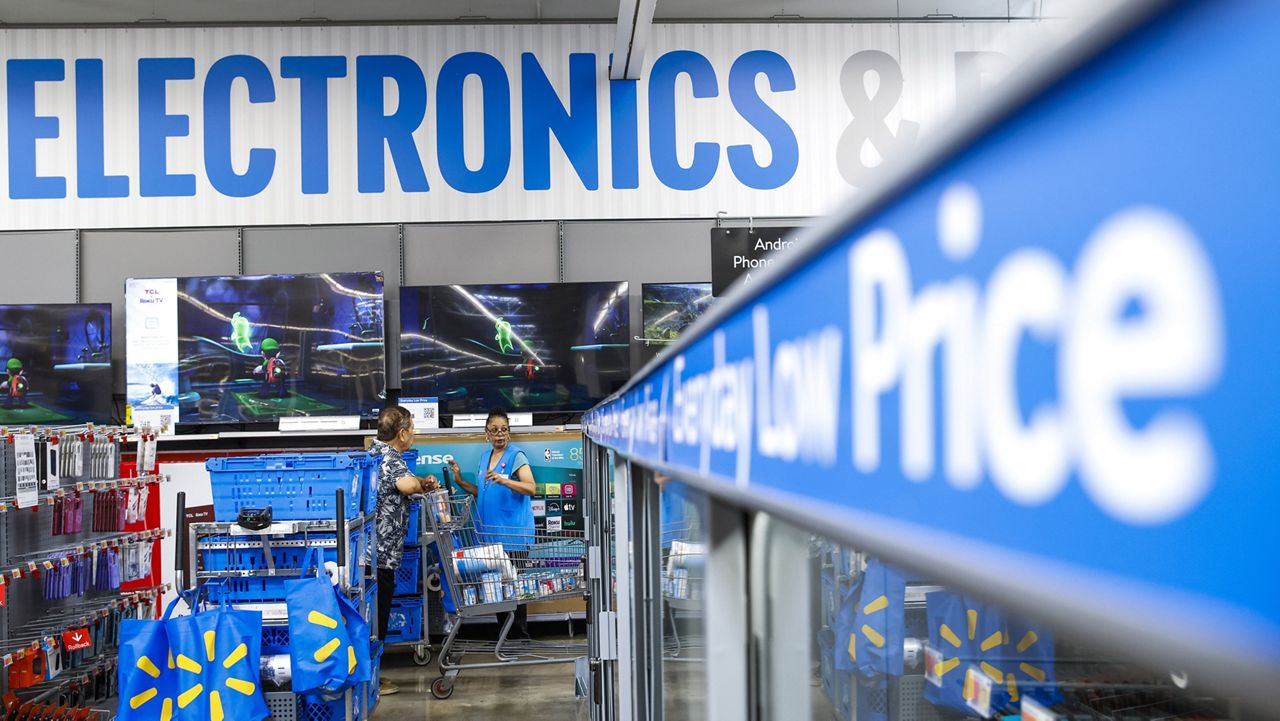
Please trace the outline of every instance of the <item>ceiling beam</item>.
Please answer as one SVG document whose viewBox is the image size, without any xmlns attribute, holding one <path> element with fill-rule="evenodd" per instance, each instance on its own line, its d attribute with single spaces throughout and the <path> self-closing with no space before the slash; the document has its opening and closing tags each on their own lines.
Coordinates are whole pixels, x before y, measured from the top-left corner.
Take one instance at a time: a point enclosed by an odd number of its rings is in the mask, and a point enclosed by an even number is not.
<svg viewBox="0 0 1280 721">
<path fill-rule="evenodd" d="M 652 22 L 656 6 L 656 0 L 619 0 L 619 11 L 609 79 L 616 80 L 639 80 L 644 61 L 645 52 L 651 35 Z"/>
</svg>

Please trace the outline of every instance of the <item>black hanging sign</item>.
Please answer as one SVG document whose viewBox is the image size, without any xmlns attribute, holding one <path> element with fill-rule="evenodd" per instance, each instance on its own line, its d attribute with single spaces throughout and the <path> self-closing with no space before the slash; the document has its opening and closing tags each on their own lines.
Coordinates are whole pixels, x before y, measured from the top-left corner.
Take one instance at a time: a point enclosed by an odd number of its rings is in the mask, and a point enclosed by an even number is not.
<svg viewBox="0 0 1280 721">
<path fill-rule="evenodd" d="M 774 262 L 793 247 L 793 241 L 789 238 L 798 227 L 784 227 L 742 228 L 712 228 L 711 235 L 712 293 L 717 297 L 723 295 L 734 281 L 743 276 L 746 283 L 750 283 L 754 275 Z"/>
</svg>

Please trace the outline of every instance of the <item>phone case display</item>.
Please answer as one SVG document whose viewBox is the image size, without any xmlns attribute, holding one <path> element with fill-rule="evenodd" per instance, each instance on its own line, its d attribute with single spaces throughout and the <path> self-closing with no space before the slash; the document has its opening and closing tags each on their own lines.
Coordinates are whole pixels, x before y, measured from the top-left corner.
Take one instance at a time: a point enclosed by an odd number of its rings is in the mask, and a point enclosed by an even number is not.
<svg viewBox="0 0 1280 721">
<path fill-rule="evenodd" d="M 116 653 L 122 620 L 155 618 L 155 602 L 164 589 L 159 579 L 159 541 L 167 534 L 159 528 L 159 475 L 121 478 L 139 464 L 124 464 L 125 453 L 134 453 L 140 461 L 155 457 L 152 436 L 131 434 L 128 428 L 80 426 L 51 429 L 10 429 L 0 434 L 0 656 L 5 670 L 0 679 L 8 695 L 2 700 L 10 714 L 23 709 L 49 719 L 99 718 L 88 706 L 101 703 L 116 694 Z"/>
</svg>

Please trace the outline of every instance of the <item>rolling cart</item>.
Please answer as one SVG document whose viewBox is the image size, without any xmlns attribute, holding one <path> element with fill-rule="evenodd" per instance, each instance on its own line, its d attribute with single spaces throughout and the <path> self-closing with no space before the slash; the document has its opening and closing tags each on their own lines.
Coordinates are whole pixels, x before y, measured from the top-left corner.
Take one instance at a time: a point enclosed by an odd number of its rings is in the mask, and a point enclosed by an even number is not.
<svg viewBox="0 0 1280 721">
<path fill-rule="evenodd" d="M 361 611 L 371 623 L 376 623 L 376 584 L 367 581 L 361 562 L 365 545 L 373 537 L 366 528 L 374 523 L 371 515 L 360 514 L 348 520 L 343 488 L 335 491 L 336 508 L 333 520 L 277 520 L 260 529 L 248 529 L 233 521 L 185 523 L 185 494 L 178 493 L 177 516 L 178 536 L 176 554 L 177 585 L 180 590 L 190 590 L 200 598 L 210 583 L 226 583 L 229 600 L 239 609 L 260 611 L 263 616 L 263 695 L 275 721 L 361 721 L 368 718 L 377 703 L 378 674 L 368 683 L 346 691 L 339 699 L 327 702 L 312 701 L 292 692 L 289 679 L 289 638 L 284 581 L 306 575 L 305 560 L 309 548 L 323 548 L 323 563 L 336 565 L 336 576 L 343 594 L 359 602 Z M 374 649 L 375 670 L 378 664 L 379 648 Z"/>
<path fill-rule="evenodd" d="M 440 587 L 428 581 L 439 572 L 429 545 L 422 542 L 430 535 L 421 511 L 422 503 L 416 500 L 411 503 L 407 525 L 406 544 L 401 566 L 397 569 L 395 594 L 393 598 L 385 644 L 389 647 L 412 647 L 414 662 L 420 666 L 427 666 L 433 658 L 430 642 L 429 610 L 439 594 Z"/>
<path fill-rule="evenodd" d="M 438 491 L 419 497 L 429 531 L 422 541 L 437 543 L 445 595 L 454 608 L 446 620 L 446 636 L 439 650 L 440 677 L 431 684 L 432 696 L 441 700 L 452 697 L 456 677 L 464 668 L 491 668 L 508 666 L 571 663 L 587 655 L 586 641 L 559 643 L 509 639 L 516 608 L 522 603 L 583 597 L 585 590 L 584 574 L 585 540 L 581 532 L 544 533 L 526 529 L 479 526 L 471 497 L 451 498 L 446 492 Z M 466 618 L 506 614 L 495 642 L 459 639 L 459 633 Z M 468 661 L 467 657 L 492 657 Z"/>
</svg>

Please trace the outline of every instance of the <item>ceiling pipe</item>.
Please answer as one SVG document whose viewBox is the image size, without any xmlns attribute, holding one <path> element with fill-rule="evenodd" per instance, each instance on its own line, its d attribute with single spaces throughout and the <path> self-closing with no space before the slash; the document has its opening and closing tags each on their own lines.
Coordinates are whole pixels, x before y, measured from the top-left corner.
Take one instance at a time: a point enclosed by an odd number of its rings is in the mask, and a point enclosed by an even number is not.
<svg viewBox="0 0 1280 721">
<path fill-rule="evenodd" d="M 619 11 L 610 72 L 610 80 L 639 80 L 643 66 L 645 53 L 650 39 L 652 23 L 656 6 L 656 0 L 619 0 Z"/>
</svg>

